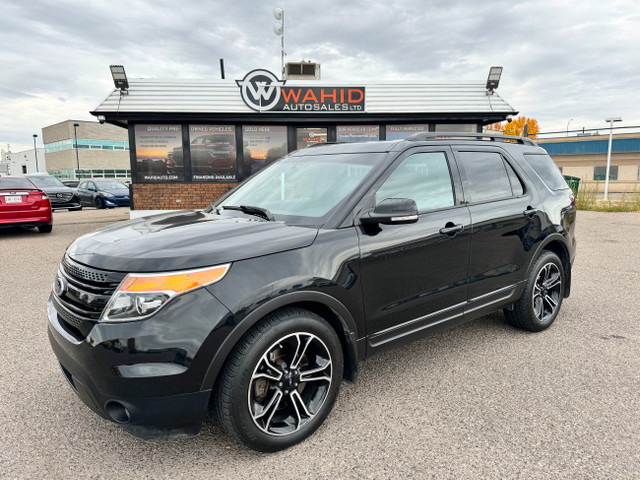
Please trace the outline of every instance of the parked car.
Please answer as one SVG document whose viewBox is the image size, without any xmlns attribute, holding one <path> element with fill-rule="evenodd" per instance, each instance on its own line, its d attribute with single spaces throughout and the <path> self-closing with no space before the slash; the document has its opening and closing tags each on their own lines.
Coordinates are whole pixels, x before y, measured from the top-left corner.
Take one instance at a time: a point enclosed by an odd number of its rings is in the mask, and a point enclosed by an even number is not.
<svg viewBox="0 0 640 480">
<path fill-rule="evenodd" d="M 72 189 L 64 185 L 60 180 L 53 176 L 43 173 L 32 173 L 25 176 L 40 189 L 46 193 L 50 200 L 52 209 L 55 210 L 66 209 L 70 211 L 74 211 L 83 209 L 76 194 Z"/>
<path fill-rule="evenodd" d="M 37 227 L 40 233 L 48 233 L 52 231 L 53 222 L 51 204 L 49 199 L 45 192 L 36 187 L 31 181 L 23 177 L 4 176 L 0 178 L 0 227 L 12 227 L 16 226 L 31 227 Z"/>
<path fill-rule="evenodd" d="M 129 188 L 120 181 L 108 179 L 93 179 L 82 181 L 77 188 L 81 204 L 85 206 L 94 206 L 99 209 L 108 208 L 113 208 L 117 206 L 130 206 Z"/>
<path fill-rule="evenodd" d="M 509 323 L 529 331 L 541 331 L 552 325 L 571 287 L 571 271 L 575 253 L 575 198 L 550 157 L 529 138 L 439 132 L 417 134 L 398 142 L 379 142 L 312 146 L 292 153 L 256 174 L 204 210 L 174 212 L 119 224 L 76 240 L 64 255 L 48 305 L 50 343 L 71 386 L 90 408 L 138 436 L 170 431 L 197 432 L 211 403 L 224 429 L 258 451 L 276 451 L 300 442 L 319 427 L 331 410 L 343 378 L 355 381 L 361 359 L 503 308 Z"/>
<path fill-rule="evenodd" d="M 62 180 L 62 183 L 66 186 L 73 189 L 77 188 L 80 182 L 78 181 L 80 180 Z"/>
</svg>

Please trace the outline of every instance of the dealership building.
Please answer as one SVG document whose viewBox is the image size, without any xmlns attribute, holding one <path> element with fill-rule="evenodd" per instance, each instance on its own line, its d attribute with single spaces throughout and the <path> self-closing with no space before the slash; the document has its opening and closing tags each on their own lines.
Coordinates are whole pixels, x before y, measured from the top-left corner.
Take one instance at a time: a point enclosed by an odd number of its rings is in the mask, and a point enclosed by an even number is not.
<svg viewBox="0 0 640 480">
<path fill-rule="evenodd" d="M 117 88 L 92 112 L 100 121 L 116 126 L 128 134 L 129 157 L 131 173 L 133 209 L 145 211 L 204 207 L 249 176 L 288 152 L 320 142 L 355 142 L 400 139 L 419 131 L 481 132 L 484 125 L 502 121 L 519 113 L 495 92 L 498 83 L 458 84 L 428 84 L 395 82 L 373 83 L 329 83 L 318 80 L 280 79 L 267 70 L 253 70 L 238 80 L 200 81 L 166 81 L 147 79 L 127 80 L 122 68 L 119 76 L 113 75 Z"/>
</svg>

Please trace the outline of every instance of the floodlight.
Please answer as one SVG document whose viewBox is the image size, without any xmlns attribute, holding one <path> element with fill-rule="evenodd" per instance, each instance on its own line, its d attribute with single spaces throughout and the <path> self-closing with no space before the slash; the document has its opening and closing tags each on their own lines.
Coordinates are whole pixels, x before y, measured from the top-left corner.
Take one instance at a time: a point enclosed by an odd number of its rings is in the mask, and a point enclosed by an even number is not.
<svg viewBox="0 0 640 480">
<path fill-rule="evenodd" d="M 276 24 L 273 26 L 273 30 L 276 35 L 281 36 L 283 35 L 283 28 L 281 24 Z"/>
<path fill-rule="evenodd" d="M 489 73 L 486 84 L 486 89 L 492 92 L 498 87 L 503 67 L 499 66 L 492 66 Z"/>
<path fill-rule="evenodd" d="M 275 7 L 273 11 L 274 18 L 277 20 L 281 20 L 283 15 L 284 11 L 283 9 L 279 7 Z"/>
<path fill-rule="evenodd" d="M 129 86 L 127 78 L 124 67 L 121 65 L 111 65 L 110 68 L 114 83 L 115 87 L 123 91 L 128 90 Z"/>
</svg>

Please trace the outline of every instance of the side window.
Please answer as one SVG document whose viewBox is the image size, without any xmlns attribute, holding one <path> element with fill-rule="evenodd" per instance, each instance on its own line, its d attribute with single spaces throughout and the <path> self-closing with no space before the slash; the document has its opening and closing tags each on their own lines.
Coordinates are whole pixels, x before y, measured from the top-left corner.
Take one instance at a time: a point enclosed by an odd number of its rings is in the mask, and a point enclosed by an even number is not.
<svg viewBox="0 0 640 480">
<path fill-rule="evenodd" d="M 87 182 L 81 182 L 78 187 L 80 189 L 86 189 L 87 187 Z"/>
<path fill-rule="evenodd" d="M 92 182 L 88 182 L 88 187 L 97 190 L 97 189 L 96 185 Z"/>
<path fill-rule="evenodd" d="M 461 171 L 464 195 L 467 202 L 472 203 L 483 202 L 509 198 L 513 196 L 509 174 L 502 156 L 498 153 L 482 151 L 469 151 L 465 152 L 458 152 L 459 166 Z"/>
<path fill-rule="evenodd" d="M 452 184 L 446 156 L 443 152 L 427 152 L 410 155 L 400 164 L 380 187 L 376 193 L 376 204 L 387 198 L 407 198 L 412 199 L 416 202 L 419 212 L 436 209 L 449 207 L 454 205 L 454 197 Z"/>
<path fill-rule="evenodd" d="M 511 185 L 512 191 L 513 196 L 519 196 L 524 194 L 524 187 L 521 181 L 513 169 L 506 160 L 503 159 Z"/>
</svg>

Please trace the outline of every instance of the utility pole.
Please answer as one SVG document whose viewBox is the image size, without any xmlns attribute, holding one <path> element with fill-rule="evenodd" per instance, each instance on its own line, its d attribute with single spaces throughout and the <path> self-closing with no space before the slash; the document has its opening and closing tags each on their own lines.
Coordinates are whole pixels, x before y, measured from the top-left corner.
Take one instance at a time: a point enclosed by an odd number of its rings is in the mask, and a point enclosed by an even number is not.
<svg viewBox="0 0 640 480">
<path fill-rule="evenodd" d="M 623 120 L 619 117 L 610 117 L 605 119 L 606 122 L 610 123 L 610 130 L 608 146 L 607 161 L 606 172 L 605 177 L 605 181 L 604 200 L 608 200 L 608 192 L 610 169 L 612 146 L 613 122 L 620 122 Z"/>
<path fill-rule="evenodd" d="M 280 21 L 280 24 L 274 25 L 274 33 L 281 37 L 281 69 L 282 79 L 286 78 L 285 77 L 285 66 L 284 59 L 286 54 L 284 46 L 285 30 L 285 23 L 284 10 L 279 7 L 275 7 L 273 11 L 274 18 Z"/>
<path fill-rule="evenodd" d="M 37 134 L 33 134 L 34 149 L 36 168 L 36 172 L 39 172 L 38 159 L 37 153 L 37 149 L 36 140 L 38 136 Z"/>
</svg>

